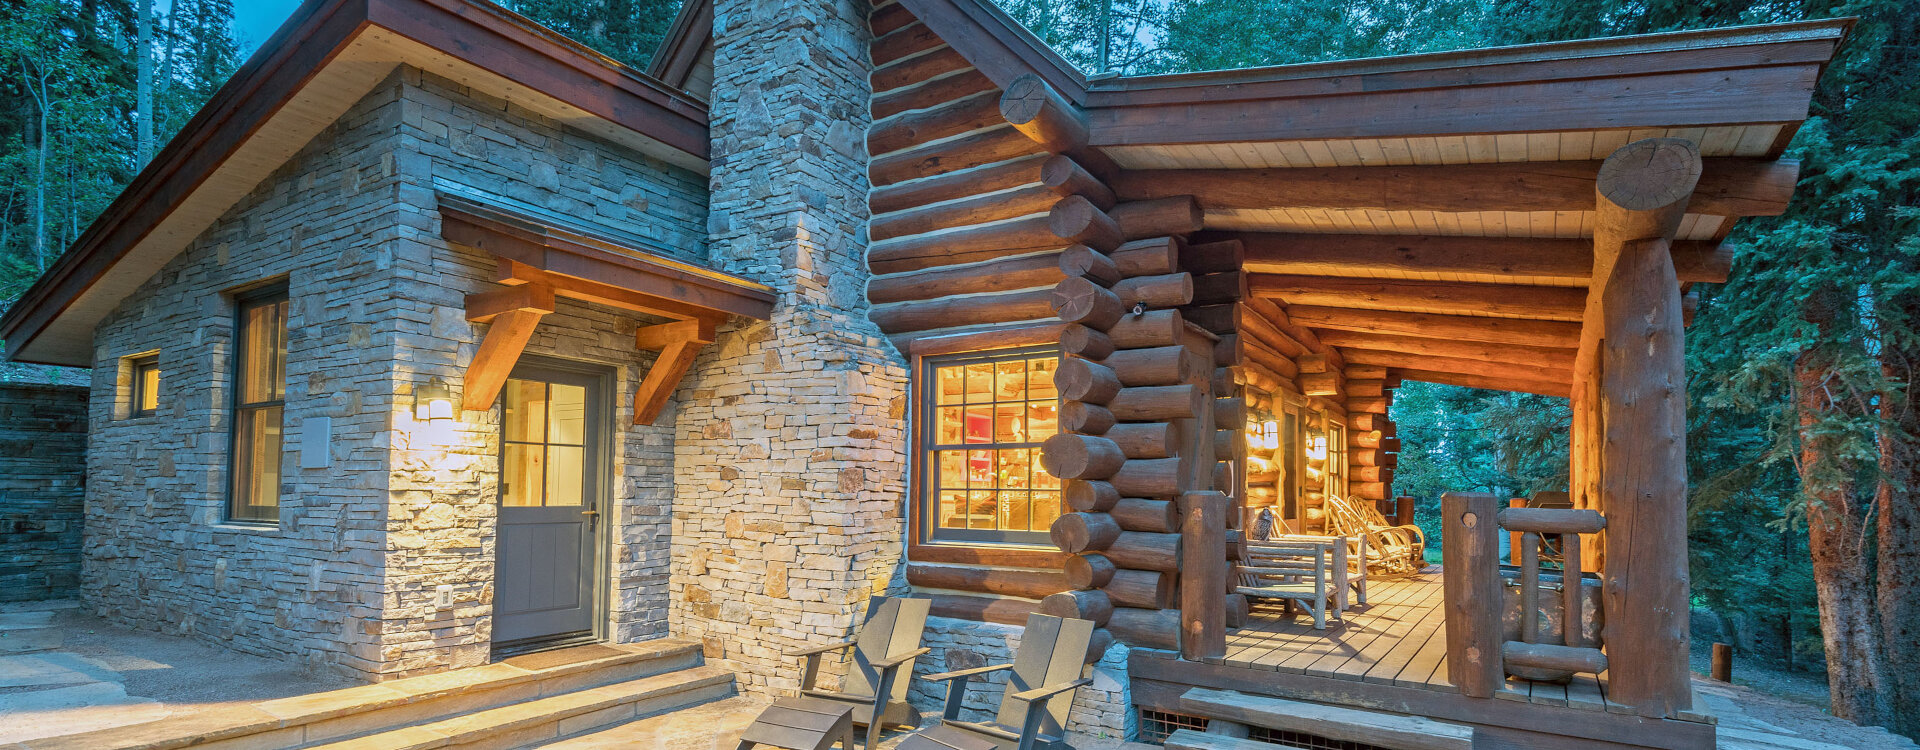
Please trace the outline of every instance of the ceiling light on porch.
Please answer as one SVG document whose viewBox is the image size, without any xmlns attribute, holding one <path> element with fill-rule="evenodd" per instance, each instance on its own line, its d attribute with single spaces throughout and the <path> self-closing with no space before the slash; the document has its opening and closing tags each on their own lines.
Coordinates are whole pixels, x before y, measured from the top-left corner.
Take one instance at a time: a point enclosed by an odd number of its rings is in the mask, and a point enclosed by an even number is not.
<svg viewBox="0 0 1920 750">
<path fill-rule="evenodd" d="M 451 389 L 445 380 L 436 376 L 426 383 L 415 388 L 414 395 L 414 414 L 416 422 L 432 422 L 451 421 L 454 417 L 454 403 Z"/>
</svg>

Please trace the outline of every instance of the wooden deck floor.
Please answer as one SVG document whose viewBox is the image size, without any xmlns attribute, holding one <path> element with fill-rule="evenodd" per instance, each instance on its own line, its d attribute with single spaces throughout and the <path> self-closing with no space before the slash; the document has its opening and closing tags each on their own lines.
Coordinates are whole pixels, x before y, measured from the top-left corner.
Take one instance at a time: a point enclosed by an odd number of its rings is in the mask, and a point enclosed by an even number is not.
<svg viewBox="0 0 1920 750">
<path fill-rule="evenodd" d="M 1382 579 L 1371 582 L 1368 605 L 1347 609 L 1342 620 L 1330 620 L 1325 630 L 1313 629 L 1310 615 L 1300 608 L 1289 616 L 1279 603 L 1256 603 L 1249 626 L 1229 632 L 1225 656 L 1207 661 L 1214 664 L 1453 693 L 1458 691 L 1448 679 L 1441 573 L 1435 565 L 1414 576 L 1401 579 Z M 1604 681 L 1589 675 L 1578 675 L 1569 686 L 1510 679 L 1496 698 L 1598 711 L 1624 710 L 1605 701 Z"/>
</svg>

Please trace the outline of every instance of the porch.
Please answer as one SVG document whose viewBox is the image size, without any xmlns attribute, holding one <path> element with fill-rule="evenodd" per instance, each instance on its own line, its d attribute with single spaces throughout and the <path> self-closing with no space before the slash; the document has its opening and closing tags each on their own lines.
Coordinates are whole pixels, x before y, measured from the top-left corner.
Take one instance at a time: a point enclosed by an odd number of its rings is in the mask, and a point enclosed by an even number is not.
<svg viewBox="0 0 1920 750">
<path fill-rule="evenodd" d="M 1409 714 L 1473 726 L 1483 746 L 1572 746 L 1605 747 L 1620 743 L 1680 750 L 1715 747 L 1714 718 L 1697 709 L 1681 712 L 1673 719 L 1649 719 L 1635 715 L 1632 707 L 1608 701 L 1607 674 L 1576 674 L 1567 685 L 1508 677 L 1490 701 L 1467 697 L 1449 678 L 1443 567 L 1430 565 L 1415 575 L 1371 581 L 1366 604 L 1356 604 L 1319 631 L 1303 611 L 1287 612 L 1279 602 L 1256 602 L 1244 626 L 1229 630 L 1224 655 L 1184 663 L 1176 650 L 1134 649 L 1130 664 L 1135 702 L 1148 710 L 1179 717 L 1193 717 L 1196 710 L 1179 699 L 1192 688 L 1207 688 L 1378 711 Z"/>
</svg>

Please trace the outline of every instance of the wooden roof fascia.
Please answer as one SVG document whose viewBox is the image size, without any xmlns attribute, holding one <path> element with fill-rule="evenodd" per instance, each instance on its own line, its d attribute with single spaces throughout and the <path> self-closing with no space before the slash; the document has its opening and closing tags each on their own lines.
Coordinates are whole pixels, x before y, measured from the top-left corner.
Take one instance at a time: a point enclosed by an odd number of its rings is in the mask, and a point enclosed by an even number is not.
<svg viewBox="0 0 1920 750">
<path fill-rule="evenodd" d="M 494 73 L 704 161 L 709 148 L 706 106 L 538 25 L 489 4 L 460 0 L 308 0 L 261 46 L 162 149 L 78 239 L 0 319 L 0 340 L 8 341 L 7 359 L 69 365 L 85 363 L 35 359 L 26 347 L 189 198 L 308 83 L 370 27 L 383 28 L 463 62 Z"/>
<path fill-rule="evenodd" d="M 493 5 L 465 0 L 364 0 L 370 4 L 369 21 L 445 53 L 645 135 L 702 160 L 710 150 L 707 107 L 657 80 L 561 35 Z M 439 14 L 417 12 L 421 4 L 443 11 Z"/>
<path fill-rule="evenodd" d="M 655 309 L 671 317 L 723 318 L 733 314 L 764 321 L 770 317 L 775 296 L 768 286 L 707 268 L 661 256 L 630 245 L 502 208 L 443 194 L 439 197 L 443 236 L 451 242 L 469 246 L 544 273 L 557 274 L 663 300 Z"/>
<path fill-rule="evenodd" d="M 699 59 L 701 50 L 710 42 L 713 22 L 713 0 L 686 0 L 650 60 L 646 70 L 647 74 L 676 89 L 684 90 L 687 77 Z"/>
<path fill-rule="evenodd" d="M 1275 68 L 1098 81 L 1086 97 L 1093 146 L 1222 143 L 1286 140 L 1338 139 L 1792 123 L 1803 121 L 1818 77 L 1851 23 L 1843 20 L 1726 30 L 1658 35 L 1661 43 L 1630 45 L 1611 39 L 1503 49 L 1490 58 L 1485 50 Z"/>
<path fill-rule="evenodd" d="M 1543 80 L 1827 62 L 1852 26 L 1854 19 L 1846 18 L 1590 39 L 1276 66 L 1102 79 L 1091 83 L 1085 104 L 1090 107 L 1172 104 L 1426 88 L 1441 88 L 1527 80 Z"/>
<path fill-rule="evenodd" d="M 987 0 L 899 0 L 897 1 L 1003 90 L 1023 74 L 1037 74 L 1064 97 L 1077 104 L 1086 100 L 1088 89 L 1086 77 L 1020 24 Z"/>
</svg>

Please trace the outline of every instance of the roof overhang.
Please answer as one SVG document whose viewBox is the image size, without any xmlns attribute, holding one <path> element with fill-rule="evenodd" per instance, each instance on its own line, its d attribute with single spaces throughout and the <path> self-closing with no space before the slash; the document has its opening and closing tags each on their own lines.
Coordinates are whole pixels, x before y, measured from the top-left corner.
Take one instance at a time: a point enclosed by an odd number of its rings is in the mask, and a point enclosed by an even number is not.
<svg viewBox="0 0 1920 750">
<path fill-rule="evenodd" d="M 403 63 L 432 72 L 585 131 L 690 170 L 705 173 L 709 143 L 705 105 L 513 13 L 479 0 L 309 0 L 285 23 L 133 181 L 79 239 L 0 320 L 0 339 L 7 341 L 9 359 L 79 367 L 92 365 L 93 328 L 121 301 L 271 173 Z"/>
</svg>

